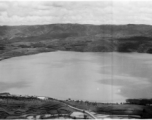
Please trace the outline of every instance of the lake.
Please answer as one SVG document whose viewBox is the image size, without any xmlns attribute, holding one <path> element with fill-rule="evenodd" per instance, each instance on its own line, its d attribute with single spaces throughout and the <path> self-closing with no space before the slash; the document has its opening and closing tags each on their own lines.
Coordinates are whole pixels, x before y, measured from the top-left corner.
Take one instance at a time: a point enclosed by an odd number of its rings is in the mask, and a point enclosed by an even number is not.
<svg viewBox="0 0 152 120">
<path fill-rule="evenodd" d="M 76 100 L 84 100 L 100 102 L 124 102 L 128 98 L 152 98 L 152 54 L 130 53 L 109 53 L 95 52 L 97 53 L 89 52 L 84 53 L 80 52 L 71 52 L 57 51 L 55 52 L 41 53 L 39 54 L 26 56 L 16 57 L 0 61 L 0 92 L 9 92 L 13 94 L 30 95 L 47 96 L 58 99 L 66 99 L 70 98 Z"/>
</svg>

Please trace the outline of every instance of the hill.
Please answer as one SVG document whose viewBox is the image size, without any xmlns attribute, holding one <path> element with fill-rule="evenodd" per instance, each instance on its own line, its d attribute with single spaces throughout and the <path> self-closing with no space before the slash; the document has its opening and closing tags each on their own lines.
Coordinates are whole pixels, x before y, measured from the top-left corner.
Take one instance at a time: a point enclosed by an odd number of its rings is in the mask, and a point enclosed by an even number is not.
<svg viewBox="0 0 152 120">
<path fill-rule="evenodd" d="M 148 25 L 136 25 L 132 24 L 124 25 L 99 25 L 79 24 L 52 24 L 48 25 L 44 25 L 22 26 L 0 26 L 0 54 L 4 55 L 1 55 L 1 59 L 8 58 L 14 56 L 18 56 L 22 55 L 33 54 L 43 52 L 48 52 L 58 50 L 70 51 L 89 52 L 111 52 L 115 51 L 120 52 L 133 52 L 148 53 L 152 53 L 152 26 Z"/>
</svg>

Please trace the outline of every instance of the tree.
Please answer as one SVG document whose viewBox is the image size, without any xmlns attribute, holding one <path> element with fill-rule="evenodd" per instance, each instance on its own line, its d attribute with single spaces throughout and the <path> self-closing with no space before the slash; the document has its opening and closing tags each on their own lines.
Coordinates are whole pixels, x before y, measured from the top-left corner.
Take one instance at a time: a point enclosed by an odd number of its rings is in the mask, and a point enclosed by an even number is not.
<svg viewBox="0 0 152 120">
<path fill-rule="evenodd" d="M 2 43 L 0 46 L 0 50 L 4 50 L 5 48 L 5 47 Z"/>
</svg>

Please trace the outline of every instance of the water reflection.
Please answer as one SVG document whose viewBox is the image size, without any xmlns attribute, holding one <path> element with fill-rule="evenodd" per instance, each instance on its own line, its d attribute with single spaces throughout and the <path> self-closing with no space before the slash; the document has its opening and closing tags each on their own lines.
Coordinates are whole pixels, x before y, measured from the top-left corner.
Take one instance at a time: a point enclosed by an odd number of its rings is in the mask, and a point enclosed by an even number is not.
<svg viewBox="0 0 152 120">
<path fill-rule="evenodd" d="M 15 94 L 24 94 L 39 95 L 48 96 L 60 99 L 65 99 L 69 98 L 103 102 L 119 102 L 123 101 L 127 98 L 139 98 L 144 97 L 148 98 L 152 96 L 151 90 L 152 90 L 151 72 L 152 68 L 151 61 L 152 56 L 145 54 L 138 54 L 136 53 L 132 54 L 110 53 L 90 53 L 68 52 L 63 52 L 59 51 L 57 52 L 44 53 L 35 55 L 25 56 L 13 58 L 6 60 L 0 62 L 0 73 L 1 91 L 8 91 Z"/>
<path fill-rule="evenodd" d="M 106 71 L 104 74 L 105 77 L 98 81 L 99 83 L 104 84 L 109 84 L 121 87 L 119 93 L 122 96 L 129 98 L 151 98 L 152 94 L 150 91 L 152 90 L 152 78 L 151 74 L 152 66 L 151 64 L 148 64 L 151 59 L 152 62 L 152 56 L 148 54 L 140 54 L 136 53 L 132 54 L 123 54 L 113 53 L 113 60 L 112 69 L 106 68 L 104 68 L 104 71 Z M 112 76 L 109 78 L 110 74 Z"/>
</svg>

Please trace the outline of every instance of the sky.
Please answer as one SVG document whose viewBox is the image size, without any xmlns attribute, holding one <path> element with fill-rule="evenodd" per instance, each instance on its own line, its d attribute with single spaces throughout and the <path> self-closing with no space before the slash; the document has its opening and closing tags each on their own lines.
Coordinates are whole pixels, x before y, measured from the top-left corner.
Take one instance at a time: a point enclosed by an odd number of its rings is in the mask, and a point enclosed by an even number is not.
<svg viewBox="0 0 152 120">
<path fill-rule="evenodd" d="M 0 0 L 0 25 L 27 25 L 44 24 L 65 23 L 70 23 L 89 24 L 93 24 L 97 25 L 102 24 L 152 24 L 152 1 L 147 1 L 125 0 L 119 1 L 115 0 L 89 1 L 50 1 L 38 0 L 40 1 L 35 0 L 29 1 L 31 0 L 22 1 L 24 0 L 13 1 L 15 0 Z"/>
</svg>

